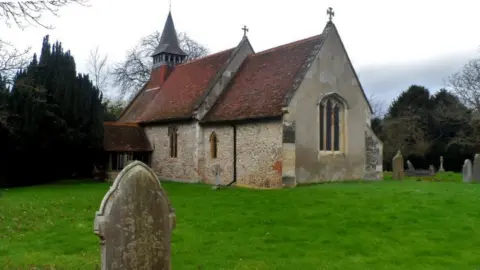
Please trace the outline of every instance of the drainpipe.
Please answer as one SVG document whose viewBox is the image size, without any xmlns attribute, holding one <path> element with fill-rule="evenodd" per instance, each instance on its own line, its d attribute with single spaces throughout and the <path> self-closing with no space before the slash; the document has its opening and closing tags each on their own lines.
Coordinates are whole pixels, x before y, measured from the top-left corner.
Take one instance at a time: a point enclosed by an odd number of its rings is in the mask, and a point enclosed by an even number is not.
<svg viewBox="0 0 480 270">
<path fill-rule="evenodd" d="M 236 182 L 237 178 L 237 165 L 236 140 L 237 140 L 236 127 L 235 125 L 232 125 L 233 131 L 233 179 L 230 183 L 226 185 L 227 187 L 232 185 L 232 184 Z"/>
</svg>

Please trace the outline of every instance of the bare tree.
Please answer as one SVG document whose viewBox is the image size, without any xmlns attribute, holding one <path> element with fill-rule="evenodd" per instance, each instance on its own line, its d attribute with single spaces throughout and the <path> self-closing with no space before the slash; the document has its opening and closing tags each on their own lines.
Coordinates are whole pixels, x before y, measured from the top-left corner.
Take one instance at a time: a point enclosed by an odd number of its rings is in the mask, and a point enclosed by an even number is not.
<svg viewBox="0 0 480 270">
<path fill-rule="evenodd" d="M 100 91 L 104 92 L 108 86 L 109 72 L 108 59 L 108 55 L 102 55 L 99 51 L 98 45 L 94 50 L 91 50 L 89 56 L 87 64 L 88 68 L 88 72 L 92 79 L 94 84 Z"/>
<path fill-rule="evenodd" d="M 475 111 L 480 112 L 480 58 L 470 60 L 467 64 L 465 64 L 461 70 L 448 77 L 447 82 L 447 86 L 449 90 L 456 94 L 459 98 L 466 106 L 475 110 Z"/>
<path fill-rule="evenodd" d="M 381 118 L 384 116 L 385 112 L 385 102 L 377 98 L 375 94 L 371 93 L 370 92 L 368 99 L 369 102 L 372 109 L 372 113 L 374 117 Z"/>
<path fill-rule="evenodd" d="M 50 0 L 48 1 L 0 1 L 0 20 L 3 20 L 7 26 L 12 26 L 12 23 L 21 28 L 25 28 L 29 24 L 39 25 L 45 28 L 50 29 L 54 27 L 45 25 L 41 21 L 42 17 L 45 13 L 49 13 L 58 16 L 59 9 L 68 5 L 73 4 L 87 5 L 90 0 Z M 30 47 L 24 50 L 19 50 L 10 43 L 0 38 L 0 74 L 9 80 L 11 80 L 13 74 L 18 70 L 25 67 L 28 64 L 27 55 L 30 51 Z"/>
<path fill-rule="evenodd" d="M 44 25 L 41 21 L 42 17 L 46 12 L 57 16 L 59 9 L 71 4 L 79 4 L 84 5 L 88 4 L 89 0 L 50 0 L 48 1 L 0 1 L 0 17 L 9 27 L 13 23 L 22 28 L 26 27 L 25 23 L 40 25 L 46 28 L 51 28 L 51 26 Z"/>
<path fill-rule="evenodd" d="M 21 51 L 17 49 L 11 44 L 5 41 L 0 40 L 0 75 L 6 80 L 7 84 L 11 84 L 11 80 L 15 74 L 15 72 L 24 67 L 28 64 L 28 60 L 27 55 L 29 52 L 30 48 Z"/>
<path fill-rule="evenodd" d="M 126 59 L 122 62 L 115 64 L 112 71 L 113 79 L 120 87 L 120 96 L 134 96 L 149 79 L 152 65 L 152 61 L 151 56 L 160 42 L 161 36 L 161 32 L 155 31 L 154 33 L 143 38 L 140 41 L 136 46 L 127 53 Z M 181 47 L 187 54 L 188 60 L 196 59 L 208 55 L 208 49 L 190 38 L 187 34 L 182 32 L 178 34 L 178 39 Z"/>
</svg>

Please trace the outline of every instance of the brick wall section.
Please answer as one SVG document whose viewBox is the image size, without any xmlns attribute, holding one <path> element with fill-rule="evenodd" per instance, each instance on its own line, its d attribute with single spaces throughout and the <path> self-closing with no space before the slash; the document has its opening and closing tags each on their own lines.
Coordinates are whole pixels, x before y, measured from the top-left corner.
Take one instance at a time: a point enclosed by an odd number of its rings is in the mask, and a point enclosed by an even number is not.
<svg viewBox="0 0 480 270">
<path fill-rule="evenodd" d="M 158 125 L 146 127 L 145 131 L 154 150 L 151 157 L 151 166 L 154 172 L 161 178 L 169 179 L 186 182 L 199 182 L 199 177 L 195 168 L 195 159 L 194 155 L 196 147 L 196 131 L 194 123 L 189 123 L 187 124 L 175 124 L 178 131 L 177 158 L 170 157 L 168 129 L 168 125 Z"/>
<path fill-rule="evenodd" d="M 224 185 L 230 183 L 233 179 L 233 127 L 229 126 L 207 126 L 203 128 L 203 141 L 200 153 L 199 166 L 203 172 L 202 178 L 205 183 L 211 184 L 215 184 L 215 177 L 214 170 L 215 166 L 219 166 L 220 170 L 220 183 Z M 210 135 L 215 131 L 217 138 L 217 158 L 213 159 L 211 158 L 210 145 Z"/>
<path fill-rule="evenodd" d="M 280 121 L 260 122 L 249 124 L 237 125 L 237 185 L 264 188 L 278 188 L 282 186 L 282 122 Z"/>
</svg>

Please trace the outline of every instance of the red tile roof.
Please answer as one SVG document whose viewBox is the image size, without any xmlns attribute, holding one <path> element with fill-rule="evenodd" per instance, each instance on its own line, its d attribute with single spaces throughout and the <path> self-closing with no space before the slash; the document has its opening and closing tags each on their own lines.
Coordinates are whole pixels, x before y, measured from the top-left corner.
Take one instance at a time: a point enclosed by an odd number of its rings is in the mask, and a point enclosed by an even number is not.
<svg viewBox="0 0 480 270">
<path fill-rule="evenodd" d="M 295 89 L 294 85 L 299 83 L 307 70 L 310 62 L 320 47 L 323 40 L 321 35 L 311 37 L 251 55 L 246 58 L 230 85 L 220 97 L 204 119 L 205 122 L 214 121 L 223 121 L 272 117 L 281 115 L 285 100 Z"/>
<path fill-rule="evenodd" d="M 146 107 L 149 103 L 155 96 L 155 91 L 145 91 L 151 87 L 151 79 L 144 87 L 140 92 L 131 102 L 125 109 L 118 120 L 120 122 L 135 122 L 138 117 L 143 113 Z"/>
<path fill-rule="evenodd" d="M 143 151 L 152 151 L 151 145 L 147 138 L 143 128 L 135 123 L 104 122 L 104 150 L 107 151 L 127 152 L 132 151 L 132 152 Z"/>
<path fill-rule="evenodd" d="M 211 81 L 225 64 L 232 53 L 234 48 L 214 54 L 180 65 L 176 67 L 162 86 L 155 90 L 150 91 L 155 93 L 154 99 L 149 95 L 150 102 L 144 107 L 144 111 L 136 120 L 142 122 L 149 122 L 172 119 L 183 119 L 192 117 L 195 103 L 207 89 Z M 154 87 L 157 85 L 151 85 L 150 87 Z"/>
</svg>

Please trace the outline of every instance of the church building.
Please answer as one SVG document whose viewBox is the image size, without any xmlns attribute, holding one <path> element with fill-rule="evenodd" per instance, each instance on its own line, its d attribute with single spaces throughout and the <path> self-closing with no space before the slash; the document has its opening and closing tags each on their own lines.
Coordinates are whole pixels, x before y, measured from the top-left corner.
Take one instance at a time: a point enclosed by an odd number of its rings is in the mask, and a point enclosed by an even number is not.
<svg viewBox="0 0 480 270">
<path fill-rule="evenodd" d="M 180 48 L 171 13 L 168 14 L 159 45 L 153 55 L 153 65 L 149 80 L 127 106 L 117 121 L 105 123 L 105 149 L 109 157 L 109 169 L 122 170 L 126 160 L 137 159 L 147 162 L 161 179 L 194 183 L 199 182 L 203 183 L 265 188 L 276 188 L 318 182 L 367 179 L 372 180 L 382 179 L 382 143 L 371 129 L 372 110 L 332 19 L 333 12 L 329 9 L 330 19 L 320 34 L 256 53 L 245 34 L 236 47 L 215 53 L 199 59 L 188 61 L 186 53 Z"/>
</svg>

